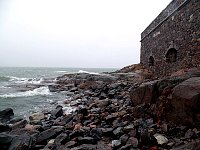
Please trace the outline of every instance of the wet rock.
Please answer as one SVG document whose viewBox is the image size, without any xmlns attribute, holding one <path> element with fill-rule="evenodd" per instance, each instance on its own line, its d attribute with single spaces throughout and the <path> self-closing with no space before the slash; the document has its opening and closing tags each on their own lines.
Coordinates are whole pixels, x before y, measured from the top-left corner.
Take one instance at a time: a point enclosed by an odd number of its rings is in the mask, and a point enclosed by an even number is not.
<svg viewBox="0 0 200 150">
<path fill-rule="evenodd" d="M 55 118 L 54 119 L 62 116 L 63 114 L 62 106 L 57 107 L 56 109 L 51 111 L 51 118 Z"/>
<path fill-rule="evenodd" d="M 82 127 L 81 123 L 79 123 L 75 125 L 73 130 L 76 131 L 80 130 Z"/>
<path fill-rule="evenodd" d="M 125 145 L 127 141 L 129 138 L 129 136 L 125 134 L 120 137 L 120 138 L 122 145 Z"/>
<path fill-rule="evenodd" d="M 118 117 L 113 115 L 112 115 L 108 115 L 105 119 L 107 123 L 111 123 Z"/>
<path fill-rule="evenodd" d="M 127 144 L 123 146 L 118 150 L 131 150 L 132 146 L 131 144 Z M 135 149 L 134 148 L 134 150 L 135 150 Z"/>
<path fill-rule="evenodd" d="M 11 127 L 7 125 L 3 124 L 0 123 L 0 133 L 3 132 L 11 131 Z"/>
<path fill-rule="evenodd" d="M 23 128 L 28 124 L 27 120 L 23 120 L 21 121 L 20 121 L 12 125 L 12 130 L 19 129 L 19 128 Z"/>
<path fill-rule="evenodd" d="M 19 149 L 23 149 L 21 150 L 26 149 L 30 149 L 32 144 L 32 140 L 31 136 L 25 134 L 18 136 L 14 137 L 9 147 L 9 150 Z"/>
<path fill-rule="evenodd" d="M 185 138 L 188 139 L 192 138 L 194 136 L 194 132 L 190 129 L 185 133 Z"/>
<path fill-rule="evenodd" d="M 0 136 L 0 146 L 3 146 L 5 143 L 5 145 L 10 144 L 13 138 L 12 136 L 4 133 L 1 133 Z"/>
<path fill-rule="evenodd" d="M 140 147 L 151 147 L 159 145 L 158 144 L 157 140 L 151 133 L 150 135 L 148 131 L 145 131 L 141 133 L 140 142 Z"/>
<path fill-rule="evenodd" d="M 168 132 L 168 124 L 164 123 L 161 125 L 161 130 L 166 133 Z"/>
<path fill-rule="evenodd" d="M 127 143 L 125 144 L 130 145 L 133 147 L 138 147 L 138 143 L 139 143 L 137 138 L 131 137 L 130 137 L 127 142 Z"/>
<path fill-rule="evenodd" d="M 123 134 L 123 127 L 120 127 L 116 128 L 113 132 L 113 134 L 117 137 L 118 137 Z"/>
<path fill-rule="evenodd" d="M 126 132 L 131 130 L 134 129 L 134 125 L 132 124 L 127 125 L 129 126 L 125 126 L 123 130 Z"/>
<path fill-rule="evenodd" d="M 92 113 L 98 113 L 96 114 L 100 113 L 101 109 L 99 108 L 94 108 L 90 110 Z"/>
<path fill-rule="evenodd" d="M 75 130 L 74 132 L 73 130 L 73 132 L 69 134 L 70 139 L 72 139 L 80 136 L 84 136 L 83 132 Z"/>
<path fill-rule="evenodd" d="M 121 141 L 119 140 L 112 140 L 112 147 L 115 149 L 117 149 L 121 147 Z"/>
<path fill-rule="evenodd" d="M 56 137 L 54 143 L 54 147 L 61 147 L 59 146 L 64 145 L 70 140 L 69 136 L 70 135 L 66 133 L 62 133 Z"/>
<path fill-rule="evenodd" d="M 0 112 L 0 122 L 5 122 L 9 120 L 14 117 L 14 113 L 12 108 L 9 108 L 5 109 L 1 111 Z"/>
<path fill-rule="evenodd" d="M 100 140 L 102 136 L 103 132 L 102 134 L 102 129 L 98 128 L 93 128 L 92 130 L 91 128 L 90 135 L 90 136 L 97 140 Z"/>
<path fill-rule="evenodd" d="M 113 130 L 115 129 L 111 128 L 102 128 L 102 132 L 104 136 L 112 136 L 113 134 Z"/>
<path fill-rule="evenodd" d="M 160 134 L 155 134 L 154 136 L 156 139 L 158 144 L 163 145 L 163 144 L 167 144 L 168 143 L 168 139 L 164 136 Z"/>
<path fill-rule="evenodd" d="M 78 91 L 78 88 L 76 87 L 71 88 L 69 91 L 72 92 Z"/>
<path fill-rule="evenodd" d="M 66 115 L 68 116 L 64 116 L 60 118 L 59 119 L 59 120 L 54 122 L 54 125 L 62 126 L 66 126 L 69 125 L 73 118 L 73 115 Z"/>
<path fill-rule="evenodd" d="M 25 128 L 28 132 L 33 133 L 33 132 L 37 132 L 36 128 L 37 130 L 37 127 L 36 126 L 28 124 L 26 124 Z"/>
<path fill-rule="evenodd" d="M 97 141 L 93 138 L 91 137 L 78 137 L 78 142 L 82 144 L 96 144 Z"/>
<path fill-rule="evenodd" d="M 15 123 L 23 120 L 23 118 L 17 117 L 12 119 L 9 121 L 9 124 L 14 124 Z"/>
<path fill-rule="evenodd" d="M 45 150 L 49 150 L 47 149 L 51 150 L 53 147 L 55 140 L 56 139 L 52 139 L 50 140 L 49 140 L 47 144 L 44 148 Z"/>
<path fill-rule="evenodd" d="M 69 148 L 73 148 L 73 147 L 77 146 L 78 143 L 75 141 L 70 141 L 66 143 L 65 146 L 65 147 Z"/>
<path fill-rule="evenodd" d="M 177 109 L 173 109 L 173 113 L 172 111 L 168 116 L 169 120 L 173 121 L 174 123 L 181 124 L 190 125 L 190 126 L 195 124 L 196 126 L 200 126 L 200 125 L 196 120 L 196 119 L 192 117 L 196 115 L 195 114 L 200 112 L 200 77 L 194 77 L 187 80 L 176 86 L 173 90 L 172 96 L 172 100 L 171 102 L 173 107 Z M 185 92 L 186 91 L 188 92 Z"/>
<path fill-rule="evenodd" d="M 171 142 L 167 144 L 166 147 L 167 149 L 171 149 L 174 145 L 176 143 L 173 142 Z"/>
<path fill-rule="evenodd" d="M 200 140 L 195 140 L 195 141 L 187 143 L 187 144 L 174 148 L 174 150 L 199 150 L 200 148 Z"/>
<path fill-rule="evenodd" d="M 157 84 L 158 81 L 151 81 L 153 82 L 148 82 L 141 85 L 140 87 L 136 88 L 132 88 L 130 92 L 130 99 L 131 97 L 132 102 L 135 106 L 143 103 L 151 103 L 155 102 L 158 97 Z"/>
<path fill-rule="evenodd" d="M 78 113 L 84 115 L 82 116 L 87 116 L 88 114 L 88 109 L 85 107 L 83 107 L 79 109 L 78 112 Z"/>
<path fill-rule="evenodd" d="M 51 127 L 51 128 L 40 133 L 37 140 L 37 143 L 46 143 L 47 140 L 51 138 L 54 138 L 61 133 L 64 129 L 64 127 L 62 126 L 55 126 Z"/>
<path fill-rule="evenodd" d="M 29 116 L 29 119 L 32 124 L 41 124 L 41 120 L 45 118 L 43 117 L 45 117 L 43 113 L 37 112 L 39 113 L 34 113 Z"/>
<path fill-rule="evenodd" d="M 200 137 L 200 131 L 195 128 L 192 130 L 194 133 L 194 137 L 196 138 Z"/>
</svg>

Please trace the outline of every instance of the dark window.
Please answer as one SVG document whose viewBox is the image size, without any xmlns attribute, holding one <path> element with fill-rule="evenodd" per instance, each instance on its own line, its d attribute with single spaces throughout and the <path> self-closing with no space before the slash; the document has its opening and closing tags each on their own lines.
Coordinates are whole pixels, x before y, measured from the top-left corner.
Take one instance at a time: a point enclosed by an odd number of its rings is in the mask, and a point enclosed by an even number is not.
<svg viewBox="0 0 200 150">
<path fill-rule="evenodd" d="M 149 58 L 149 66 L 154 66 L 154 59 L 151 55 Z"/>
<path fill-rule="evenodd" d="M 177 60 L 177 50 L 173 48 L 172 48 L 168 50 L 166 54 L 166 62 L 169 63 L 176 62 Z"/>
</svg>

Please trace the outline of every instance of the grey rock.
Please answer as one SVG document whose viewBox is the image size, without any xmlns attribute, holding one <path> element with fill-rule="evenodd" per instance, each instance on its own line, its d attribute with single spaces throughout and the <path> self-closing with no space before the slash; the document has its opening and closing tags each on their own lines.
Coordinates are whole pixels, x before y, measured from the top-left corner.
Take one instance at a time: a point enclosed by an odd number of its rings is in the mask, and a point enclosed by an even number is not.
<svg viewBox="0 0 200 150">
<path fill-rule="evenodd" d="M 42 132 L 38 135 L 37 143 L 46 143 L 48 139 L 53 138 L 60 134 L 64 129 L 64 127 L 62 126 L 54 126 L 49 129 Z"/>
<path fill-rule="evenodd" d="M 112 140 L 112 147 L 116 149 L 121 147 L 121 143 L 122 144 L 120 140 Z"/>
<path fill-rule="evenodd" d="M 0 123 L 0 134 L 2 132 L 11 131 L 11 127 L 7 125 L 3 124 Z"/>
<path fill-rule="evenodd" d="M 164 136 L 160 134 L 155 134 L 154 136 L 156 139 L 159 145 L 160 143 L 160 145 L 167 144 L 168 143 L 168 139 Z"/>
<path fill-rule="evenodd" d="M 37 112 L 39 113 L 34 113 L 29 116 L 29 119 L 32 124 L 41 124 L 41 120 L 45 118 L 43 117 L 45 117 L 43 113 Z"/>
<path fill-rule="evenodd" d="M 12 119 L 9 121 L 9 124 L 13 124 L 22 120 L 24 119 L 20 117 L 17 117 Z"/>
<path fill-rule="evenodd" d="M 138 147 L 138 145 L 139 143 L 137 138 L 131 137 L 130 137 L 126 143 L 128 146 L 129 144 L 133 147 Z"/>
<path fill-rule="evenodd" d="M 120 127 L 116 128 L 113 132 L 113 133 L 115 136 L 119 136 L 123 134 L 123 127 Z"/>
<path fill-rule="evenodd" d="M 19 128 L 23 128 L 28 124 L 27 120 L 22 120 L 18 122 L 16 122 L 16 123 L 12 125 L 12 130 L 19 129 Z"/>
<path fill-rule="evenodd" d="M 1 122 L 5 122 L 9 120 L 14 117 L 14 113 L 12 108 L 8 108 L 6 109 L 5 109 L 1 111 L 0 112 L 0 120 Z"/>
<path fill-rule="evenodd" d="M 185 138 L 188 139 L 192 138 L 194 136 L 194 132 L 190 129 L 185 133 Z"/>
<path fill-rule="evenodd" d="M 63 111 L 61 106 L 59 107 L 58 107 L 54 110 L 51 111 L 51 117 L 53 118 L 57 118 L 62 116 L 63 115 Z"/>
<path fill-rule="evenodd" d="M 14 137 L 10 145 L 8 150 L 23 149 L 30 149 L 32 144 L 32 137 L 26 134 L 25 134 L 18 136 Z"/>
<path fill-rule="evenodd" d="M 115 129 L 111 128 L 102 128 L 102 132 L 104 136 L 112 136 L 113 134 L 113 130 Z"/>
<path fill-rule="evenodd" d="M 125 145 L 127 141 L 129 138 L 130 137 L 126 134 L 125 134 L 121 136 L 120 139 L 122 144 Z"/>
<path fill-rule="evenodd" d="M 77 144 L 78 143 L 74 141 L 70 141 L 66 143 L 65 146 L 65 147 L 70 148 L 75 147 Z"/>
<path fill-rule="evenodd" d="M 97 141 L 93 138 L 91 137 L 78 137 L 78 142 L 82 144 L 96 144 Z"/>
<path fill-rule="evenodd" d="M 101 109 L 99 108 L 94 108 L 90 110 L 92 113 L 100 113 Z"/>
<path fill-rule="evenodd" d="M 11 143 L 11 142 L 13 138 L 12 136 L 4 133 L 1 133 L 0 136 L 0 145 L 5 144 Z"/>
</svg>

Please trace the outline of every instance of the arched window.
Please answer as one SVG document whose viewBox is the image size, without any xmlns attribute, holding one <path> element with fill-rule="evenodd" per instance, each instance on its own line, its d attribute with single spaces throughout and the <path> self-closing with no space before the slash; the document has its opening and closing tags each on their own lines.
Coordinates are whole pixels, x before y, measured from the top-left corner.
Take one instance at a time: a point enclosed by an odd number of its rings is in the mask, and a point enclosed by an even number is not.
<svg viewBox="0 0 200 150">
<path fill-rule="evenodd" d="M 154 66 L 154 60 L 153 56 L 151 56 L 150 55 L 149 60 L 148 64 L 149 62 L 149 67 L 152 66 Z"/>
<path fill-rule="evenodd" d="M 177 50 L 173 48 L 172 48 L 168 50 L 166 54 L 166 62 L 169 63 L 176 62 L 177 60 Z"/>
</svg>

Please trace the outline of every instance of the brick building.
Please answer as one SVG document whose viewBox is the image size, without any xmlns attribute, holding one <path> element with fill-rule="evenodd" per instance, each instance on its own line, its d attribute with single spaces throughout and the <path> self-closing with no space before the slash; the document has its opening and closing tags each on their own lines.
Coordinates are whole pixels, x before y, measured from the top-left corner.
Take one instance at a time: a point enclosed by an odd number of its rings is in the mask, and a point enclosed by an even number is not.
<svg viewBox="0 0 200 150">
<path fill-rule="evenodd" d="M 200 0 L 173 0 L 153 21 L 141 34 L 141 56 L 140 60 L 142 64 L 146 67 L 151 69 L 155 74 L 160 75 L 167 75 L 172 72 L 176 71 L 180 69 L 193 67 L 200 66 Z"/>
</svg>

